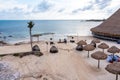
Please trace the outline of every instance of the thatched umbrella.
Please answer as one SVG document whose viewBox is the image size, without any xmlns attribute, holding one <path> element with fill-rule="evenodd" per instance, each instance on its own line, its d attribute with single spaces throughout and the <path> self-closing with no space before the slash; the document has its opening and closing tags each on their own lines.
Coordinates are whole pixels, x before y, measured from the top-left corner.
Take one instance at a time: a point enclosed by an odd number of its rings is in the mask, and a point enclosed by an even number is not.
<svg viewBox="0 0 120 80">
<path fill-rule="evenodd" d="M 77 45 L 76 50 L 79 51 L 83 51 L 83 45 Z"/>
<path fill-rule="evenodd" d="M 120 51 L 120 49 L 115 46 L 113 46 L 107 50 L 109 51 L 107 52 L 114 53 L 119 53 Z"/>
<path fill-rule="evenodd" d="M 46 48 L 48 53 L 48 42 L 46 40 L 45 44 L 46 42 Z"/>
<path fill-rule="evenodd" d="M 99 48 L 103 49 L 103 51 L 104 53 L 104 49 L 106 49 L 110 47 L 105 43 L 100 43 L 102 44 L 98 45 L 98 49 Z"/>
<path fill-rule="evenodd" d="M 115 53 L 119 53 L 120 51 L 120 49 L 115 46 L 113 46 L 107 50 L 108 52 L 113 53 L 113 61 L 114 59 L 114 55 Z"/>
<path fill-rule="evenodd" d="M 96 43 L 91 41 L 91 43 L 90 44 L 96 48 Z"/>
<path fill-rule="evenodd" d="M 92 42 L 99 43 L 100 43 L 100 40 L 99 39 L 95 39 L 93 40 L 92 41 Z"/>
<path fill-rule="evenodd" d="M 33 54 L 37 56 L 42 56 L 43 54 L 40 50 L 39 46 L 38 45 L 34 45 L 32 48 Z"/>
<path fill-rule="evenodd" d="M 58 51 L 57 47 L 53 46 L 50 48 L 50 53 L 58 53 Z"/>
<path fill-rule="evenodd" d="M 113 62 L 115 63 L 108 64 L 105 69 L 109 72 L 115 74 L 116 74 L 116 80 L 118 80 L 118 76 L 120 73 L 120 62 Z"/>
<path fill-rule="evenodd" d="M 95 49 L 95 47 L 89 44 L 87 45 L 83 48 L 83 49 L 87 51 L 88 51 L 88 59 L 89 57 L 89 51 L 91 51 Z"/>
<path fill-rule="evenodd" d="M 32 51 L 40 51 L 40 49 L 38 45 L 34 45 L 32 48 Z"/>
<path fill-rule="evenodd" d="M 103 53 L 105 52 L 98 51 L 96 52 L 92 54 L 91 53 L 91 57 L 98 60 L 98 69 L 100 66 L 100 60 L 103 60 L 107 58 L 107 54 Z"/>
<path fill-rule="evenodd" d="M 81 40 L 81 41 L 78 42 L 77 45 L 87 45 L 86 41 Z"/>
</svg>

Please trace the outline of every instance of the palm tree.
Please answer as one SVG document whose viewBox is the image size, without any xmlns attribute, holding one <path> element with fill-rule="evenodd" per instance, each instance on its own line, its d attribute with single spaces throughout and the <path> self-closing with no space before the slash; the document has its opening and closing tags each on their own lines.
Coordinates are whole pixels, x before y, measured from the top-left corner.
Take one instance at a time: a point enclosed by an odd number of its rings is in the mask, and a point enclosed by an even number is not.
<svg viewBox="0 0 120 80">
<path fill-rule="evenodd" d="M 31 49 L 32 51 L 32 32 L 31 32 L 34 25 L 33 21 L 29 21 L 31 22 L 28 22 L 28 25 L 30 37 Z"/>
</svg>

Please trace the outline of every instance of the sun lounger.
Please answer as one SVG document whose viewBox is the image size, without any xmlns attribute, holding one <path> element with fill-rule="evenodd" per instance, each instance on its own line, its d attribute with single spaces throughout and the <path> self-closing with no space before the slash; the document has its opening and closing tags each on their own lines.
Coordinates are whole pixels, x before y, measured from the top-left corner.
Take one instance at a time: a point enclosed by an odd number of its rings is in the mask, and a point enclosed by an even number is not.
<svg viewBox="0 0 120 80">
<path fill-rule="evenodd" d="M 74 40 L 70 40 L 71 43 L 75 43 L 75 41 Z"/>
</svg>

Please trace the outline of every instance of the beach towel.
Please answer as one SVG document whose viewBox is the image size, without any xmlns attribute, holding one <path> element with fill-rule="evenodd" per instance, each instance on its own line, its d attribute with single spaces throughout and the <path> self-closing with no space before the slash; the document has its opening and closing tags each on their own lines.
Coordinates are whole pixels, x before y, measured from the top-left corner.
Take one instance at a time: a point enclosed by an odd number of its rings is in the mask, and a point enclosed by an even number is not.
<svg viewBox="0 0 120 80">
<path fill-rule="evenodd" d="M 118 55 L 114 55 L 114 58 L 113 55 L 108 55 L 107 59 L 105 59 L 109 62 L 115 62 L 113 61 L 117 62 L 120 61 L 120 57 Z"/>
</svg>

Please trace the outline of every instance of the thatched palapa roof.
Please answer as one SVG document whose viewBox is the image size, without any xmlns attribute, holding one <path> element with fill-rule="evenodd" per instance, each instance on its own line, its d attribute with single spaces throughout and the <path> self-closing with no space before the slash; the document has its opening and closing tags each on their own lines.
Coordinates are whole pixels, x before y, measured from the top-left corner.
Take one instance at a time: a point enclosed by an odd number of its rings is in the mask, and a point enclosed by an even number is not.
<svg viewBox="0 0 120 80">
<path fill-rule="evenodd" d="M 87 45 L 86 41 L 80 40 L 82 41 L 80 41 L 76 44 L 81 45 Z"/>
<path fill-rule="evenodd" d="M 91 55 L 92 58 L 99 60 L 103 60 L 107 58 L 107 54 L 104 54 L 106 53 L 99 51 L 97 51 L 92 54 Z"/>
<path fill-rule="evenodd" d="M 120 74 L 120 62 L 113 62 L 115 63 L 108 64 L 105 69 L 111 73 L 116 74 Z"/>
<path fill-rule="evenodd" d="M 120 9 L 118 10 L 110 17 L 102 23 L 96 27 L 91 29 L 92 33 L 95 35 L 99 35 L 109 37 L 113 37 L 117 38 L 120 37 Z"/>
<path fill-rule="evenodd" d="M 109 46 L 105 43 L 100 43 L 102 44 L 98 45 L 98 48 L 105 49 L 109 48 Z"/>
</svg>

